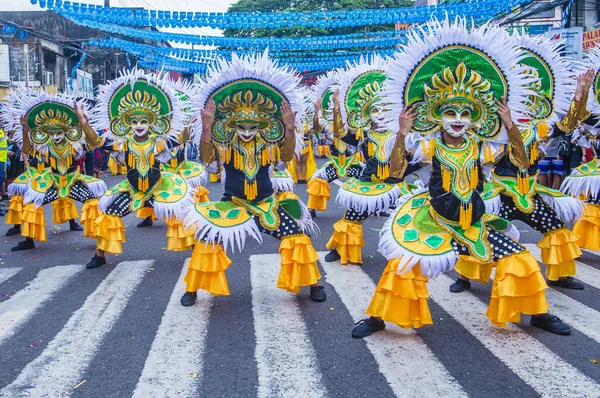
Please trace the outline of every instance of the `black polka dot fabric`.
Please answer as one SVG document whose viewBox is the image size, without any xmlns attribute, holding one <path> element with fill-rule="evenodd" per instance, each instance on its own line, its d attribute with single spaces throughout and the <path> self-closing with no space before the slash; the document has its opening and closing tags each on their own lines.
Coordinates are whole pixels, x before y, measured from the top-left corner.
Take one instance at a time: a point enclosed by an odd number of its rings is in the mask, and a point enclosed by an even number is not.
<svg viewBox="0 0 600 398">
<path fill-rule="evenodd" d="M 94 194 L 90 191 L 88 187 L 80 181 L 76 181 L 71 188 L 69 198 L 77 201 L 83 203 L 95 198 Z M 45 194 L 43 204 L 44 205 L 51 203 L 59 199 L 58 192 L 57 188 L 53 186 Z"/>
<path fill-rule="evenodd" d="M 356 166 L 351 166 L 348 170 L 348 176 L 351 177 L 359 178 L 361 176 L 362 172 L 362 167 L 355 165 Z"/>
<path fill-rule="evenodd" d="M 487 227 L 488 233 L 488 241 L 493 252 L 493 261 L 495 262 L 507 256 L 525 251 L 525 248 L 521 245 L 502 233 L 497 231 L 490 227 Z M 452 241 L 453 249 L 457 255 L 471 255 L 468 247 L 463 245 L 454 239 Z"/>
<path fill-rule="evenodd" d="M 533 212 L 529 214 L 524 213 L 516 207 L 513 201 L 509 196 L 501 195 L 502 207 L 500 212 L 500 216 L 510 221 L 517 220 L 522 221 L 537 231 L 543 234 L 566 227 L 566 224 L 560 219 L 556 213 L 539 195 L 535 195 L 533 199 L 535 204 Z"/>
<path fill-rule="evenodd" d="M 127 192 L 123 192 L 118 194 L 116 198 L 111 202 L 109 206 L 107 206 L 106 213 L 108 215 L 115 215 L 122 218 L 131 213 L 130 205 L 132 200 L 130 194 Z"/>
<path fill-rule="evenodd" d="M 302 235 L 303 231 L 298 223 L 290 214 L 286 212 L 283 208 L 279 207 L 277 211 L 280 218 L 280 224 L 278 229 L 274 230 L 269 230 L 263 227 L 260 223 L 259 217 L 253 217 L 260 231 L 266 234 L 274 237 L 280 240 L 286 236 L 295 235 Z"/>
<path fill-rule="evenodd" d="M 370 215 L 367 211 L 362 213 L 358 212 L 353 209 L 349 209 L 351 210 L 347 210 L 344 216 L 345 220 L 353 222 L 360 223 L 364 222 Z"/>
</svg>

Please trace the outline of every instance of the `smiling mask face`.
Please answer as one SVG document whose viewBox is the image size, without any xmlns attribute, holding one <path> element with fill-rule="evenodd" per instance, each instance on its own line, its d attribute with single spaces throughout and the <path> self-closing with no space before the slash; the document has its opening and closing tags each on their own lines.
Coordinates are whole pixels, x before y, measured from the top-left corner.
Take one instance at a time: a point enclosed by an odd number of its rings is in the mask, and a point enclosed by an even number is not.
<svg viewBox="0 0 600 398">
<path fill-rule="evenodd" d="M 465 136 L 467 132 L 472 125 L 471 110 L 463 107 L 453 106 L 443 110 L 442 115 L 442 121 L 443 129 L 450 135 L 456 138 Z"/>
<path fill-rule="evenodd" d="M 255 138 L 259 131 L 259 123 L 255 122 L 247 121 L 239 122 L 235 125 L 236 133 L 241 140 L 245 142 L 249 142 Z"/>
<path fill-rule="evenodd" d="M 148 117 L 144 115 L 132 115 L 130 118 L 130 127 L 136 137 L 142 137 L 148 134 L 150 125 Z"/>
<path fill-rule="evenodd" d="M 56 145 L 63 143 L 65 139 L 65 131 L 61 129 L 48 129 L 47 132 L 49 136 L 53 141 Z"/>
</svg>

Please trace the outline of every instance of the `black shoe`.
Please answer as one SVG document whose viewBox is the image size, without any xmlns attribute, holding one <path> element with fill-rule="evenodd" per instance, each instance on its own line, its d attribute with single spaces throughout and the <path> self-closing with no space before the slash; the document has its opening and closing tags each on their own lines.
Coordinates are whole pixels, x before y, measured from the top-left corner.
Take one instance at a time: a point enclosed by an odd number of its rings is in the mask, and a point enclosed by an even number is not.
<svg viewBox="0 0 600 398">
<path fill-rule="evenodd" d="M 15 246 L 11 248 L 11 251 L 21 251 L 25 250 L 34 249 L 35 245 L 34 241 L 30 239 L 26 239 L 26 240 L 18 242 L 19 243 Z"/>
<path fill-rule="evenodd" d="M 388 212 L 379 212 L 379 217 L 390 217 L 390 213 Z"/>
<path fill-rule="evenodd" d="M 183 306 L 190 306 L 194 305 L 197 298 L 197 293 L 195 292 L 187 292 L 181 297 L 180 302 Z"/>
<path fill-rule="evenodd" d="M 146 218 L 139 223 L 137 225 L 138 228 L 141 228 L 151 226 L 153 225 L 152 217 L 151 216 Z"/>
<path fill-rule="evenodd" d="M 0 216 L 4 216 L 6 213 L 7 212 L 1 209 L 0 210 Z"/>
<path fill-rule="evenodd" d="M 572 277 L 562 277 L 555 281 L 548 280 L 547 282 L 549 286 L 557 287 L 561 287 L 566 289 L 579 290 L 583 290 L 584 288 L 584 284 L 578 280 Z"/>
<path fill-rule="evenodd" d="M 547 313 L 543 314 L 533 315 L 531 317 L 530 324 L 535 327 L 543 329 L 551 333 L 561 335 L 567 335 L 571 334 L 571 328 L 566 324 L 561 321 L 557 316 Z"/>
<path fill-rule="evenodd" d="M 82 226 L 75 222 L 70 222 L 70 231 L 83 231 L 83 230 Z"/>
<path fill-rule="evenodd" d="M 325 261 L 328 262 L 334 262 L 340 260 L 341 256 L 339 254 L 336 249 L 332 249 L 325 257 Z"/>
<path fill-rule="evenodd" d="M 461 278 L 458 278 L 457 281 L 452 284 L 449 289 L 451 293 L 459 293 L 464 291 L 470 289 L 471 285 L 471 283 L 469 280 L 465 280 Z"/>
<path fill-rule="evenodd" d="M 381 330 L 385 329 L 385 322 L 382 320 L 373 317 L 369 317 L 358 321 L 352 331 L 352 337 L 357 338 L 361 338 L 369 336 L 374 333 Z"/>
<path fill-rule="evenodd" d="M 21 226 L 19 225 L 15 225 L 7 231 L 5 235 L 6 236 L 13 236 L 21 233 Z"/>
<path fill-rule="evenodd" d="M 316 218 L 317 216 L 317 214 L 315 210 L 310 210 L 311 219 L 312 218 Z"/>
<path fill-rule="evenodd" d="M 323 286 L 311 286 L 310 289 L 310 296 L 312 301 L 317 302 L 322 302 L 326 300 L 327 299 L 327 295 Z"/>
<path fill-rule="evenodd" d="M 92 259 L 86 266 L 87 269 L 93 269 L 101 266 L 107 263 L 105 257 L 101 257 L 96 254 Z"/>
</svg>

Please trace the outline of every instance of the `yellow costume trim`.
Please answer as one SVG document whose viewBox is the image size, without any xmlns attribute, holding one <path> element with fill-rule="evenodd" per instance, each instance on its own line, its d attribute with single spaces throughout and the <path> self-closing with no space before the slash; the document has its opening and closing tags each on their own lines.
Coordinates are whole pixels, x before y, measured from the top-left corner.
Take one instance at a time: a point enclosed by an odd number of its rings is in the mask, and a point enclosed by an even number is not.
<svg viewBox="0 0 600 398">
<path fill-rule="evenodd" d="M 195 292 L 200 289 L 204 290 L 213 295 L 229 295 L 230 293 L 225 273 L 225 270 L 231 265 L 231 261 L 226 254 L 221 245 L 208 245 L 203 241 L 199 241 L 195 246 L 194 250 L 188 264 L 188 270 L 184 279 L 186 292 Z"/>
<path fill-rule="evenodd" d="M 495 264 L 493 263 L 485 263 L 472 256 L 468 256 L 460 255 L 455 265 L 454 269 L 462 276 L 471 280 L 483 283 L 489 283 L 491 272 Z"/>
<path fill-rule="evenodd" d="M 21 224 L 21 219 L 23 211 L 23 195 L 17 195 L 10 198 L 9 204 L 8 211 L 5 222 L 6 224 L 19 225 Z"/>
<path fill-rule="evenodd" d="M 73 199 L 69 198 L 60 198 L 52 203 L 53 214 L 52 217 L 52 222 L 55 224 L 62 224 L 72 219 L 80 218 L 78 213 Z"/>
<path fill-rule="evenodd" d="M 361 224 L 343 219 L 334 224 L 334 232 L 326 247 L 329 249 L 335 249 L 340 255 L 340 260 L 341 264 L 346 264 L 349 262 L 357 264 L 362 264 L 362 247 L 364 246 L 363 233 L 363 228 Z"/>
<path fill-rule="evenodd" d="M 83 206 L 81 212 L 81 217 L 80 221 L 84 228 L 84 236 L 91 238 L 97 238 L 97 227 L 95 223 L 96 219 L 100 217 L 101 213 L 98 207 L 99 199 L 91 199 L 86 202 Z"/>
<path fill-rule="evenodd" d="M 505 328 L 507 322 L 519 323 L 521 314 L 528 314 L 532 315 L 546 313 L 548 309 L 548 305 L 544 291 L 547 287 L 538 264 L 534 257 L 528 252 L 523 252 L 500 259 L 496 265 L 496 274 L 492 288 L 491 298 L 486 315 L 494 325 Z"/>
<path fill-rule="evenodd" d="M 552 232 L 539 241 L 538 246 L 541 250 L 541 260 L 546 266 L 546 275 L 549 280 L 557 280 L 561 277 L 574 276 L 576 272 L 576 268 L 575 259 L 582 254 L 577 244 L 578 236 L 566 228 L 563 228 Z"/>
<path fill-rule="evenodd" d="M 43 206 L 41 206 L 36 209 L 34 203 L 28 203 L 23 206 L 23 212 L 21 218 L 22 231 L 21 235 L 24 237 L 28 237 L 42 242 L 46 242 L 46 226 Z"/>
<path fill-rule="evenodd" d="M 209 196 L 209 190 L 202 186 L 199 186 L 194 189 L 193 194 L 193 199 L 194 203 L 205 203 L 210 201 Z"/>
<path fill-rule="evenodd" d="M 167 238 L 167 250 L 172 251 L 186 251 L 192 248 L 193 244 L 194 246 L 193 232 L 189 232 L 185 230 L 181 222 L 176 219 L 177 218 L 172 217 L 166 221 L 167 226 L 167 230 L 166 234 Z"/>
<path fill-rule="evenodd" d="M 592 250 L 600 250 L 600 205 L 590 204 L 585 204 L 582 216 L 580 220 L 574 224 L 573 233 L 579 236 L 577 243 L 580 248 Z"/>
<path fill-rule="evenodd" d="M 307 192 L 309 196 L 307 206 L 309 209 L 313 209 L 321 211 L 325 211 L 327 206 L 327 202 L 331 196 L 330 192 L 331 188 L 330 187 L 326 180 L 319 178 L 315 178 L 308 181 L 307 186 Z"/>
<path fill-rule="evenodd" d="M 158 220 L 158 219 L 153 208 L 149 207 L 142 207 L 137 211 L 136 216 L 137 218 L 144 219 L 148 217 L 152 217 L 152 220 Z"/>
<path fill-rule="evenodd" d="M 281 257 L 281 268 L 277 283 L 277 287 L 292 293 L 299 293 L 302 286 L 308 286 L 315 285 L 321 277 L 317 264 L 318 256 L 308 236 L 303 234 L 289 236 L 282 238 L 279 250 Z"/>
<path fill-rule="evenodd" d="M 374 295 L 366 312 L 367 315 L 379 318 L 394 323 L 403 328 L 417 328 L 433 323 L 428 306 L 428 292 L 426 284 L 429 279 L 421 274 L 420 264 L 416 265 L 406 273 L 397 275 L 396 270 L 402 258 L 398 258 L 389 261 L 379 281 Z"/>
<path fill-rule="evenodd" d="M 125 233 L 125 228 L 121 219 L 121 218 L 115 215 L 108 215 L 102 214 L 96 219 L 95 223 L 97 228 L 96 235 L 97 233 L 97 248 L 104 251 L 109 254 L 118 254 L 122 253 L 122 243 L 126 242 Z"/>
<path fill-rule="evenodd" d="M 297 195 L 292 192 L 285 191 L 281 191 L 283 192 L 278 193 L 276 197 L 277 200 L 280 201 L 288 199 L 293 199 L 298 200 L 299 198 Z"/>
</svg>

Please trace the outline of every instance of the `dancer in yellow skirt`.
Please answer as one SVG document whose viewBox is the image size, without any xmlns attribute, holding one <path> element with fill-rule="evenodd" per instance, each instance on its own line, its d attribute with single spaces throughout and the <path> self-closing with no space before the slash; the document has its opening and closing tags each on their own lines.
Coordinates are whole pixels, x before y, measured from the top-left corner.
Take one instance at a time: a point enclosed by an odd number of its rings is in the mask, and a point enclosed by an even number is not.
<svg viewBox="0 0 600 398">
<path fill-rule="evenodd" d="M 359 177 L 364 166 L 361 162 L 361 157 L 356 146 L 348 144 L 334 133 L 333 114 L 330 108 L 331 102 L 339 76 L 347 70 L 335 70 L 327 73 L 319 79 L 318 83 L 312 87 L 309 95 L 314 105 L 312 129 L 315 134 L 320 134 L 322 140 L 332 142 L 329 151 L 322 151 L 329 160 L 312 175 L 307 184 L 308 200 L 307 204 L 313 218 L 317 216 L 317 211 L 326 212 L 327 203 L 331 196 L 330 191 L 330 183 L 338 179 L 352 177 Z"/>
<path fill-rule="evenodd" d="M 389 158 L 394 136 L 391 131 L 380 125 L 380 89 L 387 77 L 384 72 L 386 60 L 373 54 L 370 59 L 364 59 L 346 70 L 339 78 L 339 87 L 332 96 L 333 103 L 334 133 L 338 139 L 361 150 L 367 160 L 357 176 L 349 179 L 338 192 L 337 203 L 346 209 L 343 219 L 334 224 L 334 231 L 326 246 L 330 250 L 324 261 L 331 262 L 340 260 L 342 264 L 353 263 L 362 265 L 362 249 L 364 242 L 362 223 L 372 215 L 385 214 L 394 204 L 399 197 L 407 193 L 408 186 L 403 183 L 403 178 L 395 178 L 389 174 Z M 412 170 L 408 170 L 406 175 L 411 174 Z"/>
<path fill-rule="evenodd" d="M 295 153 L 297 144 L 296 125 L 301 119 L 295 116 L 301 111 L 305 100 L 298 85 L 299 81 L 288 69 L 278 66 L 265 55 L 240 58 L 234 54 L 232 61 L 220 60 L 218 67 L 210 72 L 194 103 L 203 109 L 202 114 L 194 128 L 201 131 L 200 148 L 202 161 L 210 165 L 219 156 L 224 168 L 224 195 L 222 201 L 197 204 L 187 211 L 185 228 L 195 232 L 197 240 L 185 279 L 185 293 L 180 300 L 183 306 L 193 306 L 197 297 L 197 290 L 202 289 L 214 295 L 229 295 L 225 271 L 232 264 L 226 253 L 228 247 L 242 249 L 249 236 L 262 243 L 262 232 L 280 240 L 281 268 L 276 287 L 298 294 L 302 286 L 310 286 L 310 298 L 317 302 L 326 300 L 324 288 L 318 284 L 320 274 L 317 265 L 317 254 L 308 235 L 315 228 L 308 212 L 304 211 L 297 198 L 280 198 L 275 192 L 269 171 L 271 166 L 290 161 Z"/>
<path fill-rule="evenodd" d="M 114 150 L 121 152 L 122 161 L 128 168 L 125 180 L 109 189 L 100 200 L 101 214 L 96 221 L 97 233 L 97 252 L 87 266 L 88 270 L 106 264 L 105 253 L 113 254 L 122 253 L 122 244 L 125 240 L 125 228 L 121 218 L 146 206 L 152 207 L 158 216 L 168 224 L 173 220 L 179 220 L 180 212 L 192 203 L 192 194 L 185 179 L 174 173 L 161 171 L 161 164 L 169 162 L 171 158 L 170 151 L 181 144 L 180 140 L 186 141 L 187 137 L 181 135 L 187 115 L 188 104 L 184 103 L 166 81 L 154 75 L 148 75 L 137 69 L 122 72 L 120 77 L 99 88 L 100 92 L 93 116 L 95 128 L 99 130 L 107 129 L 106 136 L 113 142 Z M 170 250 L 185 250 L 191 246 L 192 242 L 188 234 L 178 227 L 181 233 L 171 234 L 170 238 L 178 239 L 178 243 L 169 245 Z"/>
<path fill-rule="evenodd" d="M 352 337 L 365 337 L 385 327 L 386 320 L 405 328 L 416 328 L 433 323 L 428 306 L 427 279 L 451 270 L 464 261 L 495 265 L 496 271 L 487 316 L 493 324 L 503 328 L 507 322 L 519 322 L 522 314 L 531 314 L 531 324 L 557 334 L 569 334 L 571 329 L 556 317 L 547 314 L 548 305 L 544 291 L 547 287 L 536 260 L 524 247 L 506 235 L 508 222 L 500 217 L 485 213 L 485 204 L 480 194 L 483 189 L 483 174 L 481 162 L 482 140 L 501 140 L 504 130 L 516 161 L 527 161 L 519 130 L 513 121 L 511 110 L 518 116 L 526 107 L 528 78 L 521 68 L 514 68 L 520 58 L 519 50 L 512 45 L 505 32 L 488 26 L 469 32 L 463 19 L 452 24 L 447 20 L 441 23 L 431 23 L 423 37 L 409 34 L 407 47 L 390 62 L 386 72 L 390 79 L 382 96 L 382 102 L 402 106 L 401 110 L 392 108 L 387 118 L 390 128 L 398 132 L 391 157 L 390 175 L 402 178 L 412 156 L 411 163 L 429 164 L 430 170 L 429 188 L 404 197 L 398 203 L 398 208 L 381 230 L 379 250 L 389 260 L 367 310 L 369 318 L 361 320 L 353 329 Z"/>
<path fill-rule="evenodd" d="M 28 188 L 30 180 L 40 173 L 46 170 L 49 164 L 44 164 L 44 160 L 40 157 L 44 154 L 36 151 L 35 156 L 22 152 L 22 155 L 28 159 L 26 170 L 14 179 L 12 183 L 7 187 L 7 192 L 10 198 L 8 211 L 5 223 L 13 226 L 6 231 L 6 236 L 21 235 L 21 219 L 23 214 L 24 198 Z M 37 91 L 20 89 L 15 91 L 10 91 L 4 101 L 12 105 L 4 109 L 8 110 L 2 113 L 1 118 L 8 130 L 12 131 L 12 139 L 16 141 L 22 151 L 23 149 L 23 131 L 20 122 L 14 113 L 9 110 L 18 108 L 22 98 L 29 96 L 37 96 Z M 68 221 L 70 231 L 83 231 L 83 229 L 76 221 L 79 216 L 73 199 L 69 198 L 62 198 L 51 203 L 53 210 L 52 222 L 55 224 L 62 224 Z M 26 244 L 21 244 L 15 247 L 15 249 L 23 250 L 33 248 L 33 240 L 29 240 Z"/>
<path fill-rule="evenodd" d="M 87 151 L 95 148 L 101 141 L 98 135 L 89 125 L 84 104 L 77 104 L 73 98 L 61 94 L 51 95 L 43 91 L 36 92 L 28 89 L 20 89 L 9 96 L 19 99 L 8 106 L 14 120 L 19 120 L 19 125 L 15 124 L 22 135 L 22 151 L 34 158 L 35 169 L 31 168 L 15 180 L 14 186 L 9 189 L 13 194 L 8 221 L 16 226 L 16 216 L 20 217 L 21 235 L 26 238 L 10 250 L 14 251 L 27 250 L 35 247 L 34 239 L 43 242 L 47 239 L 43 205 L 53 203 L 53 222 L 58 224 L 70 221 L 71 230 L 83 231 L 86 237 L 95 237 L 94 221 L 99 214 L 98 207 L 98 199 L 106 190 L 105 183 L 95 178 L 81 174 L 77 162 Z M 84 203 L 82 210 L 83 229 L 73 221 L 78 216 L 74 200 Z"/>
<path fill-rule="evenodd" d="M 561 191 L 586 201 L 581 219 L 574 224 L 573 231 L 578 237 L 577 243 L 581 248 L 600 251 L 600 174 L 598 157 L 600 142 L 600 48 L 593 48 L 588 51 L 584 66 L 590 68 L 593 75 L 593 86 L 588 96 L 587 111 L 582 118 L 589 117 L 582 121 L 581 127 L 573 134 L 572 141 L 586 141 L 586 147 L 591 147 L 594 154 L 593 158 L 572 170 L 561 186 Z"/>
<path fill-rule="evenodd" d="M 509 221 L 520 220 L 545 236 L 538 243 L 541 253 L 541 260 L 546 266 L 546 275 L 549 285 L 570 289 L 582 290 L 584 284 L 573 278 L 576 273 L 576 258 L 581 255 L 577 242 L 578 236 L 570 230 L 567 225 L 580 218 L 583 207 L 582 203 L 577 199 L 537 183 L 539 154 L 543 152 L 547 140 L 571 133 L 585 114 L 587 96 L 594 74 L 589 72 L 580 74 L 576 86 L 570 72 L 573 68 L 567 58 L 560 56 L 561 45 L 543 36 L 534 38 L 524 35 L 514 35 L 515 46 L 519 48 L 522 54 L 521 65 L 527 66 L 537 79 L 531 86 L 538 96 L 532 96 L 527 111 L 528 121 L 520 126 L 521 139 L 524 143 L 526 163 L 518 164 L 514 155 L 514 150 L 507 145 L 484 144 L 484 160 L 492 163 L 492 184 L 483 195 L 488 206 L 488 213 L 498 214 Z M 463 263 L 457 270 L 461 276 L 450 287 L 450 292 L 461 292 L 471 287 L 470 279 L 489 280 L 489 266 L 486 272 L 478 269 L 479 265 Z"/>
</svg>

